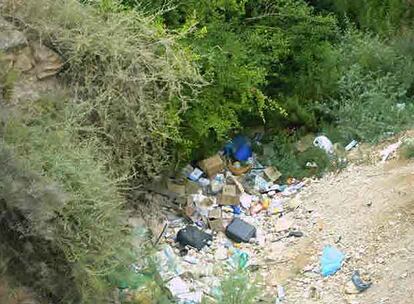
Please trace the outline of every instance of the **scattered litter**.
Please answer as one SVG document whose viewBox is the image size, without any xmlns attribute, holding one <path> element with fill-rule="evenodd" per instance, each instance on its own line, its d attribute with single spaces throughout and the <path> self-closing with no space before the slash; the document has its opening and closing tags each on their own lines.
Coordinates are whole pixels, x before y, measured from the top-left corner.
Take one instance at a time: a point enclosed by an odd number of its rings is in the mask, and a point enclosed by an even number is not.
<svg viewBox="0 0 414 304">
<path fill-rule="evenodd" d="M 365 282 L 361 279 L 359 271 L 355 271 L 353 274 L 351 279 L 356 288 L 359 292 L 362 292 L 366 290 L 371 287 L 372 283 L 373 282 Z"/>
<path fill-rule="evenodd" d="M 345 148 L 346 151 L 349 151 L 356 147 L 358 144 L 359 143 L 355 140 L 352 140 Z"/>
<path fill-rule="evenodd" d="M 306 184 L 302 181 L 290 177 L 284 185 L 280 179 L 281 173 L 267 162 L 265 166 L 258 161 L 251 148 L 251 142 L 243 136 L 238 136 L 224 148 L 224 152 L 198 162 L 196 166 L 188 165 L 174 178 L 167 180 L 167 193 L 174 193 L 169 196 L 177 200 L 173 203 L 180 209 L 173 207 L 166 213 L 168 231 L 159 238 L 170 244 L 174 244 L 176 248 L 166 245 L 157 254 L 157 266 L 161 276 L 177 302 L 183 304 L 191 304 L 200 303 L 203 295 L 213 295 L 215 290 L 219 285 L 219 276 L 223 276 L 230 271 L 253 266 L 257 269 L 261 268 L 259 257 L 266 252 L 270 261 L 277 261 L 289 242 L 272 243 L 272 233 L 283 238 L 294 237 L 298 238 L 303 236 L 303 232 L 292 229 L 294 216 L 284 213 L 297 209 L 301 201 L 295 196 Z M 274 292 L 279 304 L 285 297 L 285 292 L 282 286 L 278 285 Z M 280 248 L 271 253 L 265 248 L 270 245 Z M 193 224 L 187 225 L 190 220 Z"/>
<path fill-rule="evenodd" d="M 226 236 L 235 241 L 236 242 L 249 242 L 250 239 L 255 237 L 256 235 L 256 228 L 248 223 L 238 218 L 234 218 L 232 222 L 227 226 L 226 231 Z"/>
<path fill-rule="evenodd" d="M 186 192 L 186 189 L 184 184 L 179 184 L 173 181 L 169 180 L 167 183 L 167 189 L 175 194 L 179 196 L 185 196 Z"/>
<path fill-rule="evenodd" d="M 210 184 L 211 183 L 209 179 L 204 178 L 200 178 L 198 181 L 198 182 L 200 185 L 200 186 L 204 187 L 208 187 Z"/>
<path fill-rule="evenodd" d="M 165 245 L 161 251 L 157 253 L 156 257 L 157 261 L 158 270 L 163 280 L 167 280 L 175 277 L 180 275 L 184 272 L 180 264 L 178 259 L 170 245 Z"/>
<path fill-rule="evenodd" d="M 270 204 L 268 210 L 268 214 L 272 215 L 275 214 L 283 213 L 284 209 L 283 204 L 284 206 L 284 204 L 283 200 L 279 199 L 273 199 Z"/>
<path fill-rule="evenodd" d="M 329 154 L 333 154 L 334 152 L 334 148 L 332 143 L 329 139 L 328 137 L 322 135 L 315 138 L 313 142 L 313 145 L 322 149 L 327 153 Z"/>
<path fill-rule="evenodd" d="M 216 155 L 214 156 L 204 160 L 200 161 L 199 165 L 202 170 L 206 173 L 208 177 L 212 178 L 213 177 L 224 169 L 224 163 L 220 156 Z"/>
<path fill-rule="evenodd" d="M 222 193 L 219 199 L 219 204 L 222 205 L 226 206 L 231 205 L 235 205 L 239 203 L 239 198 L 237 194 L 237 190 L 235 185 L 225 185 L 223 188 Z"/>
<path fill-rule="evenodd" d="M 326 277 L 334 274 L 342 267 L 342 263 L 345 257 L 343 253 L 334 247 L 330 246 L 325 246 L 323 250 L 323 251 L 320 263 L 321 263 L 321 272 L 322 276 Z"/>
<path fill-rule="evenodd" d="M 167 284 L 167 288 L 171 291 L 172 295 L 176 297 L 181 294 L 185 294 L 190 292 L 190 290 L 187 284 L 184 280 L 177 276 L 177 277 L 172 278 Z"/>
<path fill-rule="evenodd" d="M 180 304 L 193 303 L 200 303 L 202 300 L 203 293 L 199 291 L 197 292 L 190 292 L 190 289 L 188 285 L 184 280 L 179 277 L 175 277 L 166 284 L 167 287 L 170 291 L 173 296 L 178 299 Z"/>
<path fill-rule="evenodd" d="M 288 235 L 288 237 L 297 237 L 295 238 L 303 237 L 304 233 L 303 235 L 303 232 L 299 231 L 290 231 Z"/>
<path fill-rule="evenodd" d="M 199 169 L 200 168 L 196 168 L 189 174 L 188 178 L 193 181 L 195 181 L 199 180 L 204 173 L 204 172 Z"/>
<path fill-rule="evenodd" d="M 245 252 L 235 249 L 233 252 L 232 256 L 229 259 L 229 263 L 232 268 L 237 269 L 244 269 L 248 266 L 249 258 L 248 254 Z"/>
<path fill-rule="evenodd" d="M 307 162 L 305 165 L 305 167 L 310 168 L 318 168 L 318 166 L 316 162 Z"/>
<path fill-rule="evenodd" d="M 235 215 L 239 215 L 241 214 L 241 210 L 240 206 L 236 205 L 232 205 L 233 212 Z"/>
<path fill-rule="evenodd" d="M 254 178 L 254 188 L 256 191 L 263 192 L 267 191 L 269 187 L 269 184 L 265 179 L 258 175 L 255 175 Z"/>
<path fill-rule="evenodd" d="M 225 185 L 225 178 L 223 174 L 217 174 L 213 180 L 212 180 L 210 185 L 212 194 L 216 194 L 222 190 Z"/>
<path fill-rule="evenodd" d="M 382 159 L 381 161 L 384 162 L 390 158 L 397 150 L 401 145 L 402 143 L 402 139 L 399 140 L 399 141 L 395 143 L 388 146 L 380 152 L 380 155 Z"/>
<path fill-rule="evenodd" d="M 187 227 L 180 230 L 177 235 L 177 242 L 179 242 L 181 246 L 190 246 L 200 250 L 210 242 L 212 241 L 212 236 L 202 231 L 196 227 L 192 226 L 187 226 Z"/>
<path fill-rule="evenodd" d="M 282 175 L 276 168 L 272 167 L 267 167 L 264 171 L 265 176 L 269 179 L 269 181 L 273 182 L 279 179 L 281 176 Z"/>
<path fill-rule="evenodd" d="M 198 264 L 199 260 L 198 262 L 198 259 L 192 256 L 187 255 L 187 256 L 184 257 L 183 260 L 188 263 L 191 264 L 196 265 L 194 264 Z"/>
<path fill-rule="evenodd" d="M 285 291 L 282 285 L 278 284 L 277 287 L 277 298 L 275 303 L 279 303 L 283 301 L 285 298 Z"/>
<path fill-rule="evenodd" d="M 250 209 L 252 202 L 253 199 L 252 196 L 246 193 L 243 193 L 240 198 L 240 202 L 241 206 L 245 209 Z"/>
</svg>

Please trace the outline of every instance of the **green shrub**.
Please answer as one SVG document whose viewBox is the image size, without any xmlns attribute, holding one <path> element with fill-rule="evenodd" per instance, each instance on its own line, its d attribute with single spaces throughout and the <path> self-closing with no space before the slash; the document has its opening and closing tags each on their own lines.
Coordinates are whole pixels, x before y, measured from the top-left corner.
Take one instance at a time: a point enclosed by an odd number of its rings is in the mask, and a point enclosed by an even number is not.
<svg viewBox="0 0 414 304">
<path fill-rule="evenodd" d="M 232 272 L 227 275 L 221 282 L 220 287 L 217 293 L 216 299 L 217 303 L 222 304 L 236 304 L 240 303 L 247 304 L 251 304 L 256 303 L 256 298 L 259 294 L 259 290 L 255 283 L 251 281 L 248 271 L 238 269 Z"/>
<path fill-rule="evenodd" d="M 152 19 L 141 15 L 138 11 L 122 10 L 116 1 L 104 1 L 99 5 L 80 4 L 77 0 L 30 0 L 21 5 L 10 5 L 9 12 L 20 20 L 63 56 L 65 63 L 64 78 L 78 100 L 78 122 L 85 138 L 93 138 L 97 137 L 101 139 L 112 170 L 120 176 L 133 172 L 138 178 L 149 178 L 159 173 L 171 159 L 173 144 L 182 141 L 177 127 L 180 122 L 179 114 L 185 110 L 188 101 L 183 93 L 194 90 L 200 79 L 192 64 L 192 55 L 187 50 L 176 45 L 177 36 L 168 34 L 161 26 L 151 23 Z"/>
<path fill-rule="evenodd" d="M 336 12 L 341 18 L 349 18 L 362 29 L 367 30 L 371 30 L 375 32 L 383 34 L 387 36 L 401 29 L 407 28 L 411 27 L 414 14 L 414 7 L 411 1 L 407 0 L 367 0 L 363 1 L 351 0 L 323 0 L 317 2 L 316 6 L 321 9 L 325 9 Z"/>
<path fill-rule="evenodd" d="M 401 148 L 401 153 L 402 157 L 406 159 L 410 159 L 414 158 L 414 141 L 411 137 L 411 139 L 407 139 L 403 144 Z"/>
<path fill-rule="evenodd" d="M 27 103 L 19 113 L 13 110 L 2 121 L 1 134 L 4 145 L 20 163 L 22 172 L 34 172 L 42 178 L 44 186 L 34 191 L 30 185 L 21 190 L 20 196 L 33 195 L 39 199 L 36 203 L 39 210 L 47 215 L 50 207 L 57 208 L 52 220 L 38 222 L 36 228 L 41 230 L 46 224 L 48 230 L 53 231 L 52 240 L 63 253 L 65 261 L 70 262 L 72 273 L 65 274 L 70 278 L 72 274 L 77 287 L 80 291 L 83 303 L 94 303 L 102 301 L 107 294 L 109 287 L 105 276 L 118 267 L 125 267 L 129 262 L 130 247 L 128 234 L 122 223 L 123 214 L 122 209 L 124 201 L 118 191 L 118 181 L 111 179 L 106 167 L 106 159 L 100 152 L 99 142 L 90 140 L 79 141 L 76 132 L 76 120 L 61 98 L 44 99 L 34 103 Z M 54 184 L 61 193 L 51 201 L 43 200 L 41 194 L 47 191 Z M 3 187 L 2 196 L 6 195 L 7 189 Z M 73 299 L 68 298 L 66 303 Z"/>
</svg>

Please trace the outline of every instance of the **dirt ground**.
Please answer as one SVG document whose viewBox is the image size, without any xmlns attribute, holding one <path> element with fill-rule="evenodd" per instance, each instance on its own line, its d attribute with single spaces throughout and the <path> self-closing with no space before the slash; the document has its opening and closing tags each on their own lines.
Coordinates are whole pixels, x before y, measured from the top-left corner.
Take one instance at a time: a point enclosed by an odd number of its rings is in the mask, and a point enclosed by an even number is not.
<svg viewBox="0 0 414 304">
<path fill-rule="evenodd" d="M 272 243 L 273 248 L 268 248 L 269 254 L 278 255 L 277 263 L 268 266 L 260 271 L 266 282 L 277 282 L 285 287 L 286 297 L 282 303 L 308 304 L 313 303 L 340 304 L 344 303 L 361 304 L 410 304 L 414 303 L 414 162 L 392 160 L 384 164 L 352 166 L 338 175 L 329 175 L 307 187 L 298 197 L 301 206 L 292 212 L 296 227 L 304 233 L 302 238 L 290 238 L 282 242 Z M 341 270 L 331 277 L 322 278 L 319 271 L 319 260 L 324 245 L 334 245 L 346 255 L 346 260 Z M 344 287 L 349 283 L 354 270 L 359 270 L 363 277 L 372 281 L 372 287 L 364 292 L 352 295 L 352 289 Z"/>
</svg>

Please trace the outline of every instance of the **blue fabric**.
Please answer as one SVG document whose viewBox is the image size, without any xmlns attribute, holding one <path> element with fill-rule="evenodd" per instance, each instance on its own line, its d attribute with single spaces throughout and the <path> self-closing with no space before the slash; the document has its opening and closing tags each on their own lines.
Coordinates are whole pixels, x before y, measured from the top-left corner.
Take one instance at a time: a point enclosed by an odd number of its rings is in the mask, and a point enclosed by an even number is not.
<svg viewBox="0 0 414 304">
<path fill-rule="evenodd" d="M 236 205 L 232 205 L 231 208 L 232 206 L 233 212 L 234 214 L 239 215 L 241 214 L 241 210 L 240 206 Z"/>
<path fill-rule="evenodd" d="M 224 154 L 229 156 L 233 156 L 236 160 L 241 161 L 243 162 L 248 160 L 252 155 L 252 150 L 250 142 L 248 138 L 244 136 L 240 135 L 237 135 L 231 142 L 227 143 L 224 147 Z"/>
<path fill-rule="evenodd" d="M 330 246 L 326 246 L 323 250 L 322 256 L 320 261 L 321 265 L 321 273 L 323 277 L 329 276 L 334 274 L 341 268 L 342 264 L 343 261 L 345 257 L 343 253 L 334 247 Z"/>
<path fill-rule="evenodd" d="M 247 161 L 252 155 L 252 148 L 250 147 L 251 146 L 246 144 L 239 147 L 234 154 L 234 158 L 239 161 Z"/>
</svg>

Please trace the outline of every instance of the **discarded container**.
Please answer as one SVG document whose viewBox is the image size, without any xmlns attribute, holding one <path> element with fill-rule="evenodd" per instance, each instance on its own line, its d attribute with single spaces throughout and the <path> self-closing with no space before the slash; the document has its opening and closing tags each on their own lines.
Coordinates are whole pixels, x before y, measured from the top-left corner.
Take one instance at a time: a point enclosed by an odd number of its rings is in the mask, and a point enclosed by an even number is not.
<svg viewBox="0 0 414 304">
<path fill-rule="evenodd" d="M 352 140 L 345 148 L 346 151 L 349 151 L 358 145 L 358 142 L 356 140 Z"/>
<path fill-rule="evenodd" d="M 232 173 L 233 174 L 237 176 L 244 174 L 250 170 L 252 166 L 250 165 L 252 164 L 248 164 L 244 166 L 243 166 L 238 162 L 233 162 L 235 163 L 228 162 L 227 166 L 228 168 Z"/>
<path fill-rule="evenodd" d="M 231 223 L 227 226 L 226 231 L 226 236 L 233 240 L 237 242 L 249 242 L 250 239 L 255 237 L 256 235 L 256 228 L 248 223 L 238 218 L 234 218 Z"/>
<path fill-rule="evenodd" d="M 322 256 L 320 261 L 321 265 L 321 273 L 323 277 L 329 276 L 334 274 L 341 268 L 342 264 L 343 261 L 345 257 L 343 253 L 334 247 L 330 246 L 326 246 L 323 250 Z"/>
<path fill-rule="evenodd" d="M 366 290 L 371 287 L 372 283 L 373 282 L 365 282 L 361 279 L 359 271 L 355 271 L 352 276 L 352 281 L 356 288 L 359 292 L 362 292 Z"/>
<path fill-rule="evenodd" d="M 204 187 L 208 187 L 210 184 L 211 183 L 209 179 L 204 178 L 200 178 L 198 181 L 198 182 L 200 185 L 200 186 Z"/>
<path fill-rule="evenodd" d="M 189 174 L 188 178 L 193 181 L 195 181 L 199 180 L 204 173 L 204 172 L 199 169 L 200 168 L 196 168 Z"/>
<path fill-rule="evenodd" d="M 224 169 L 224 163 L 219 155 L 214 156 L 204 160 L 200 161 L 199 165 L 202 170 L 207 174 L 207 176 L 211 178 Z"/>
<path fill-rule="evenodd" d="M 282 175 L 276 168 L 272 167 L 267 167 L 264 171 L 265 176 L 267 177 L 269 181 L 273 182 L 279 179 L 281 176 Z"/>
<path fill-rule="evenodd" d="M 215 194 L 221 191 L 223 188 L 225 184 L 225 178 L 223 174 L 217 174 L 213 180 L 212 180 L 210 184 L 210 188 L 212 193 Z"/>
<path fill-rule="evenodd" d="M 226 206 L 231 205 L 237 205 L 239 202 L 239 198 L 237 194 L 237 190 L 235 185 L 225 185 L 219 198 L 219 204 L 222 205 Z"/>
<path fill-rule="evenodd" d="M 315 138 L 313 142 L 313 145 L 322 149 L 327 153 L 329 154 L 333 154 L 334 152 L 334 148 L 332 143 L 329 139 L 328 137 L 322 135 Z"/>
<path fill-rule="evenodd" d="M 196 227 L 192 226 L 187 226 L 187 227 L 180 230 L 177 235 L 177 242 L 179 242 L 181 246 L 190 246 L 200 250 L 205 246 L 209 244 L 212 240 L 213 239 L 211 235 L 206 233 L 202 231 Z"/>
<path fill-rule="evenodd" d="M 233 253 L 229 259 L 229 263 L 233 268 L 244 269 L 248 266 L 249 256 L 247 253 L 237 249 L 235 249 Z"/>
</svg>

